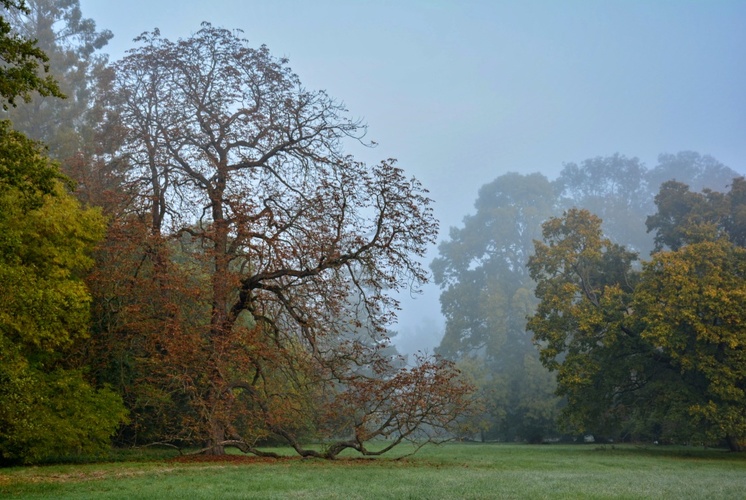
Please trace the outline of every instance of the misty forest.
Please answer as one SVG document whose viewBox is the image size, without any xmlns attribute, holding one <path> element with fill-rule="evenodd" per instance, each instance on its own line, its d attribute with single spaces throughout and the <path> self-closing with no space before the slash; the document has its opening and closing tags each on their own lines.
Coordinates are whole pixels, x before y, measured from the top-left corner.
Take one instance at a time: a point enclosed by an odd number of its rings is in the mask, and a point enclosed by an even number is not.
<svg viewBox="0 0 746 500">
<path fill-rule="evenodd" d="M 377 457 L 404 443 L 417 447 L 456 439 L 494 442 L 610 441 L 703 444 L 744 451 L 746 439 L 746 179 L 705 152 L 662 153 L 654 166 L 620 152 L 564 164 L 558 175 L 507 173 L 485 181 L 462 224 L 439 236 L 428 189 L 391 158 L 367 165 L 347 153 L 349 143 L 366 146 L 367 127 L 327 92 L 306 88 L 285 59 L 243 39 L 241 33 L 204 23 L 186 38 L 167 39 L 157 29 L 141 34 L 124 57 L 112 62 L 103 51 L 113 34 L 82 15 L 78 0 L 0 0 L 0 95 L 3 104 L 0 143 L 0 465 L 40 463 L 50 457 L 105 453 L 113 447 L 161 446 L 217 456 L 234 449 L 257 456 L 276 456 L 272 446 L 285 445 L 301 456 L 334 459 L 343 452 Z M 400 355 L 395 345 L 399 292 L 412 293 L 431 280 L 438 285 L 445 332 L 434 353 Z"/>
</svg>

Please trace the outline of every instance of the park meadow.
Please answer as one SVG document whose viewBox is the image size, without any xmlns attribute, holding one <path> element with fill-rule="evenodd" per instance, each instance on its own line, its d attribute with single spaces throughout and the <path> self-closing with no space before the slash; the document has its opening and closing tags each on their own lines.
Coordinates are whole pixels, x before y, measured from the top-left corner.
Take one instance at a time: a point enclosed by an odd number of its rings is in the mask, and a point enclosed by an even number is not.
<svg viewBox="0 0 746 500">
<path fill-rule="evenodd" d="M 287 458 L 267 459 L 241 455 L 229 455 L 222 458 L 179 455 L 172 451 L 157 452 L 153 450 L 131 451 L 105 462 L 48 465 L 0 469 L 0 496 L 10 498 L 92 498 L 103 499 L 126 498 L 345 498 L 665 498 L 742 498 L 746 487 L 746 455 L 718 449 L 645 445 L 554 444 L 550 445 L 451 443 L 426 446 L 413 455 L 405 456 L 409 450 L 400 448 L 386 458 L 364 459 L 344 455 L 337 460 L 303 459 L 292 456 L 290 450 L 276 449 L 277 453 L 287 453 Z"/>
</svg>

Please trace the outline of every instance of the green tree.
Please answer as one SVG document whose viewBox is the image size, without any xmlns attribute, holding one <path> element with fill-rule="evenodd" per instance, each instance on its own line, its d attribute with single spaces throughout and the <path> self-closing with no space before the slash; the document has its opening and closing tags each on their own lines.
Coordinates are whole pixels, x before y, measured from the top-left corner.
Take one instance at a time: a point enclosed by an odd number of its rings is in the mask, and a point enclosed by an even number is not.
<svg viewBox="0 0 746 500">
<path fill-rule="evenodd" d="M 525 266 L 532 249 L 532 242 L 539 234 L 541 223 L 552 213 L 554 200 L 550 183 L 540 174 L 523 175 L 511 173 L 500 177 L 481 188 L 476 203 L 476 214 L 465 217 L 462 228 L 451 228 L 450 239 L 439 245 L 440 256 L 431 264 L 435 279 L 444 291 L 441 296 L 442 309 L 447 321 L 445 336 L 440 348 L 442 354 L 452 357 L 474 354 L 485 348 L 493 356 L 510 335 L 518 335 L 517 342 L 531 345 L 524 332 L 525 313 L 531 308 L 530 290 L 532 286 Z"/>
<path fill-rule="evenodd" d="M 32 462 L 51 455 L 98 451 L 110 446 L 109 438 L 125 416 L 119 397 L 107 389 L 95 390 L 85 380 L 82 372 L 68 357 L 75 342 L 85 337 L 88 331 L 90 297 L 81 277 L 92 261 L 88 255 L 103 232 L 103 219 L 97 211 L 82 209 L 69 193 L 56 168 L 42 154 L 39 147 L 19 133 L 10 130 L 6 121 L 0 131 L 0 280 L 0 420 L 0 462 Z"/>
<path fill-rule="evenodd" d="M 446 332 L 436 352 L 468 366 L 483 363 L 483 375 L 474 377 L 485 399 L 491 427 L 482 434 L 485 439 L 539 439 L 542 432 L 551 431 L 555 415 L 532 410 L 545 401 L 556 406 L 557 400 L 552 395 L 553 383 L 540 384 L 543 368 L 538 363 L 538 354 L 525 327 L 525 319 L 536 305 L 531 293 L 533 285 L 526 268 L 533 241 L 539 234 L 541 224 L 554 210 L 554 195 L 549 181 L 540 174 L 523 175 L 511 173 L 502 176 L 481 188 L 475 205 L 476 213 L 466 217 L 462 228 L 452 228 L 449 240 L 439 244 L 439 256 L 431 265 L 436 281 L 441 287 L 441 307 L 446 320 Z M 524 383 L 527 377 L 538 377 L 535 385 Z M 528 418 L 529 413 L 538 418 Z"/>
<path fill-rule="evenodd" d="M 586 211 L 570 210 L 561 218 L 550 219 L 544 226 L 544 242 L 536 242 L 536 252 L 528 264 L 532 275 L 537 281 L 536 294 L 541 301 L 528 323 L 540 345 L 543 364 L 557 371 L 558 393 L 567 396 L 568 404 L 563 413 L 570 428 L 575 430 L 680 440 L 727 441 L 732 450 L 744 449 L 746 373 L 744 369 L 745 276 L 744 249 L 730 241 L 730 234 L 740 235 L 731 223 L 741 211 L 742 180 L 735 179 L 731 193 L 704 192 L 701 196 L 691 194 L 677 182 L 665 183 L 657 200 L 662 212 L 652 218 L 660 241 L 675 248 L 656 252 L 640 273 L 631 267 L 635 257 L 603 236 L 600 219 Z M 673 198 L 687 203 L 672 203 Z"/>
<path fill-rule="evenodd" d="M 681 410 L 694 417 L 709 438 L 725 438 L 732 450 L 743 450 L 746 440 L 744 430 L 744 390 L 746 386 L 746 373 L 744 369 L 743 327 L 746 317 L 743 298 L 746 291 L 746 276 L 744 272 L 744 247 L 746 243 L 746 180 L 741 176 L 730 181 L 730 191 L 723 193 L 705 189 L 700 193 L 692 193 L 685 184 L 672 181 L 663 184 L 656 200 L 658 212 L 647 220 L 648 230 L 656 232 L 656 245 L 659 251 L 645 267 L 642 282 L 636 294 L 635 307 L 643 323 L 644 335 L 659 351 L 667 353 L 688 383 L 690 397 L 681 402 Z"/>
<path fill-rule="evenodd" d="M 586 210 L 570 209 L 563 217 L 550 219 L 543 225 L 543 241 L 537 241 L 535 253 L 528 264 L 532 278 L 537 282 L 535 294 L 540 301 L 535 313 L 529 319 L 527 328 L 533 332 L 541 351 L 541 361 L 549 368 L 557 372 L 558 394 L 568 399 L 563 414 L 568 428 L 575 431 L 590 431 L 606 433 L 619 428 L 628 416 L 629 407 L 636 396 L 635 391 L 642 386 L 650 370 L 650 353 L 641 347 L 642 339 L 626 325 L 636 278 L 631 265 L 637 257 L 603 236 L 600 219 Z"/>
<path fill-rule="evenodd" d="M 81 277 L 92 262 L 88 255 L 103 233 L 104 221 L 98 211 L 82 209 L 68 191 L 69 186 L 57 167 L 46 158 L 40 145 L 11 128 L 10 122 L 3 120 L 0 126 L 0 463 L 33 462 L 51 455 L 101 451 L 110 445 L 109 438 L 126 415 L 119 396 L 106 389 L 96 390 L 87 383 L 81 370 L 69 356 L 74 343 L 85 336 L 88 330 L 90 297 Z M 8 107 L 18 97 L 28 100 L 33 90 L 45 95 L 60 95 L 56 83 L 49 77 L 39 76 L 46 56 L 30 41 L 10 32 L 10 28 L 4 17 L 0 19 L 0 53 L 4 63 L 0 75 L 0 92 Z M 23 9 L 23 2 L 2 1 L 5 9 Z"/>
<path fill-rule="evenodd" d="M 648 217 L 646 223 L 649 232 L 655 231 L 655 250 L 671 249 L 677 250 L 686 244 L 704 240 L 710 240 L 721 235 L 726 237 L 733 243 L 742 247 L 746 246 L 746 178 L 736 177 L 730 181 L 729 192 L 721 192 L 705 189 L 700 193 L 692 192 L 688 185 L 675 181 L 669 181 L 661 185 L 660 191 L 655 198 L 657 213 Z"/>
<path fill-rule="evenodd" d="M 55 79 L 49 72 L 48 57 L 36 44 L 34 40 L 15 33 L 7 18 L 8 13 L 29 12 L 23 0 L 0 0 L 0 6 L 4 9 L 0 15 L 0 59 L 3 63 L 0 68 L 0 95 L 3 99 L 3 110 L 17 105 L 16 99 L 20 97 L 25 102 L 30 102 L 32 93 L 36 92 L 43 96 L 63 96 Z"/>
<path fill-rule="evenodd" d="M 650 344 L 650 348 L 668 358 L 672 366 L 680 371 L 682 380 L 687 384 L 687 397 L 681 408 L 693 418 L 706 437 L 712 440 L 726 439 L 731 450 L 746 451 L 746 250 L 733 244 L 726 237 L 713 240 L 697 242 L 673 251 L 657 253 L 650 263 L 646 263 L 632 306 L 643 338 Z"/>
</svg>

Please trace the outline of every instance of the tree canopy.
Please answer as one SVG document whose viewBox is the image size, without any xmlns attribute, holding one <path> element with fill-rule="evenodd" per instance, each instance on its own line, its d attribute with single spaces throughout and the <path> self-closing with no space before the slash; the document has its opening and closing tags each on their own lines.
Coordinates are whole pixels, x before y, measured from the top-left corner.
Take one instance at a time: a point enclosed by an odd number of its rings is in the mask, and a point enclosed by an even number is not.
<svg viewBox="0 0 746 500">
<path fill-rule="evenodd" d="M 642 432 L 670 439 L 726 440 L 732 450 L 743 450 L 745 438 L 746 374 L 743 370 L 746 278 L 743 267 L 744 249 L 732 240 L 741 235 L 729 225 L 743 210 L 742 194 L 743 178 L 736 178 L 728 194 L 706 190 L 701 194 L 690 193 L 685 185 L 674 182 L 664 184 L 656 200 L 659 212 L 648 219 L 648 228 L 657 230 L 656 242 L 673 248 L 656 252 L 640 271 L 633 269 L 634 256 L 602 235 L 600 219 L 586 211 L 570 210 L 544 224 L 543 239 L 528 263 L 540 302 L 527 327 L 535 333 L 544 364 L 558 373 L 558 391 L 569 399 L 564 415 L 577 430 Z"/>
<path fill-rule="evenodd" d="M 238 34 L 205 23 L 193 36 L 173 42 L 154 31 L 138 37 L 139 46 L 116 64 L 111 96 L 126 134 L 115 155 L 123 160 L 125 182 L 134 187 L 132 200 L 118 213 L 98 265 L 91 282 L 97 297 L 97 309 L 106 320 L 98 327 L 142 348 L 140 357 L 129 357 L 127 372 L 139 381 L 130 400 L 135 407 L 153 390 L 174 420 L 154 433 L 173 441 L 207 443 L 208 451 L 219 454 L 229 445 L 262 454 L 253 444 L 268 437 L 285 440 L 303 455 L 334 456 L 346 447 L 373 455 L 364 442 L 376 437 L 391 437 L 394 443 L 432 433 L 433 438 L 456 423 L 456 410 L 467 408 L 469 388 L 447 361 L 423 359 L 410 371 L 388 356 L 388 332 L 398 306 L 390 292 L 424 283 L 428 275 L 418 262 L 437 232 L 426 190 L 389 159 L 370 167 L 343 153 L 343 139 L 361 140 L 366 128 L 349 118 L 343 106 L 323 92 L 305 89 L 284 59 L 273 58 L 266 47 L 252 48 Z M 314 433 L 336 441 L 323 454 L 304 447 L 302 439 Z M 122 370 L 105 343 L 95 353 L 109 359 L 109 369 Z"/>
<path fill-rule="evenodd" d="M 49 76 L 53 76 L 60 91 L 66 95 L 66 99 L 56 98 L 57 94 L 39 92 L 31 99 L 7 110 L 6 116 L 13 122 L 15 128 L 35 140 L 44 142 L 52 158 L 62 162 L 66 172 L 70 170 L 69 162 L 84 148 L 84 135 L 90 125 L 86 118 L 91 113 L 93 95 L 107 59 L 99 52 L 113 35 L 107 30 L 97 31 L 94 20 L 83 17 L 78 0 L 24 0 L 25 8 L 8 10 L 6 20 L 15 34 L 28 40 L 35 40 L 37 48 L 45 54 L 45 63 Z"/>
<path fill-rule="evenodd" d="M 520 422 L 530 422 L 523 414 L 530 406 L 525 401 L 550 401 L 566 407 L 562 416 L 570 429 L 634 436 L 661 436 L 660 430 L 650 431 L 666 419 L 659 416 L 679 412 L 682 421 L 690 420 L 686 409 L 661 388 L 677 379 L 675 367 L 659 362 L 660 354 L 647 351 L 647 344 L 623 312 L 632 308 L 635 287 L 640 278 L 638 257 L 666 248 L 677 249 L 688 242 L 711 240 L 715 235 L 726 234 L 737 245 L 744 226 L 741 202 L 745 183 L 734 172 L 713 159 L 690 151 L 660 156 L 657 166 L 649 170 L 640 160 L 617 154 L 565 165 L 558 178 L 551 182 L 539 174 L 506 174 L 481 187 L 473 215 L 465 216 L 462 227 L 451 229 L 449 239 L 439 245 L 439 256 L 431 265 L 436 282 L 441 286 L 441 308 L 446 320 L 445 334 L 436 352 L 460 362 L 478 384 L 488 402 L 490 433 L 500 432 L 500 439 L 516 438 L 507 428 L 522 429 L 506 423 L 513 416 Z M 538 354 L 531 344 L 532 335 L 551 374 L 529 367 Z M 532 395 L 519 395 L 529 372 L 536 383 Z M 690 191 L 687 185 L 673 179 L 660 185 L 667 175 L 706 188 L 700 193 Z M 556 373 L 561 403 L 548 396 Z M 640 411 L 642 399 L 656 411 Z M 713 188 L 731 185 L 728 193 Z M 526 315 L 533 315 L 526 331 Z M 634 371 L 634 381 L 625 376 Z M 526 439 L 526 428 L 518 432 Z M 556 415 L 545 411 L 551 421 Z M 544 429 L 554 428 L 548 421 Z"/>
<path fill-rule="evenodd" d="M 0 72 L 0 95 L 3 99 L 3 110 L 16 105 L 16 99 L 20 97 L 24 101 L 30 101 L 32 92 L 38 92 L 41 96 L 63 96 L 55 79 L 49 74 L 48 57 L 36 44 L 34 39 L 25 37 L 13 31 L 12 27 L 7 18 L 7 13 L 28 12 L 24 0 L 0 0 L 0 6 L 4 7 L 0 15 L 0 58 L 3 62 Z"/>
<path fill-rule="evenodd" d="M 522 175 L 510 172 L 481 188 L 475 205 L 476 214 L 465 217 L 463 228 L 451 228 L 450 240 L 440 243 L 439 250 L 440 256 L 432 262 L 435 282 L 441 286 L 441 308 L 446 320 L 446 332 L 436 352 L 454 360 L 459 360 L 480 382 L 482 395 L 487 402 L 485 439 L 523 439 L 540 440 L 543 434 L 552 430 L 557 401 L 552 395 L 554 388 L 552 376 L 544 371 L 538 362 L 538 355 L 525 328 L 525 318 L 536 306 L 531 292 L 533 285 L 527 273 L 526 264 L 533 248 L 532 241 L 539 236 L 540 225 L 554 210 L 554 197 L 551 183 L 541 174 Z"/>
<path fill-rule="evenodd" d="M 90 296 L 82 278 L 93 263 L 90 253 L 104 232 L 104 221 L 97 209 L 83 209 L 69 191 L 70 183 L 46 156 L 43 147 L 12 128 L 10 121 L 4 120 L 0 122 L 0 279 L 0 463 L 33 462 L 51 455 L 75 452 L 99 452 L 107 449 L 118 425 L 127 419 L 119 395 L 106 388 L 97 389 L 88 382 L 73 352 L 76 343 L 88 335 Z M 14 106 L 16 97 L 29 100 L 34 90 L 42 95 L 61 96 L 57 85 L 50 75 L 43 76 L 47 56 L 31 40 L 12 32 L 5 16 L 8 12 L 26 12 L 24 2 L 6 1 L 1 2 L 5 10 L 0 21 L 0 55 L 4 63 L 0 73 L 0 93 L 6 102 L 3 107 Z"/>
</svg>

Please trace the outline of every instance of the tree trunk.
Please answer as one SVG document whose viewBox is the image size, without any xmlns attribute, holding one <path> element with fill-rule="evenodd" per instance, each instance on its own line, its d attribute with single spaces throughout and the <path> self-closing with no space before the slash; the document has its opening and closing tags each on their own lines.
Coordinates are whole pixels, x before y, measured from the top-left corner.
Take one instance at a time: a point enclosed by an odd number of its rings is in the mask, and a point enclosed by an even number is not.
<svg viewBox="0 0 746 500">
<path fill-rule="evenodd" d="M 225 446 L 222 444 L 225 440 L 225 429 L 222 423 L 218 422 L 216 418 L 213 418 L 210 440 L 207 452 L 206 453 L 210 455 L 226 455 Z"/>
<path fill-rule="evenodd" d="M 746 451 L 746 437 L 736 437 L 729 435 L 725 437 L 730 451 L 735 452 L 741 452 Z"/>
<path fill-rule="evenodd" d="M 226 427 L 225 418 L 228 413 L 224 405 L 222 390 L 224 386 L 221 367 L 219 365 L 226 337 L 230 330 L 228 323 L 227 310 L 229 283 L 229 267 L 230 257 L 228 253 L 228 224 L 224 216 L 222 199 L 224 188 L 224 179 L 219 190 L 211 195 L 214 230 L 213 239 L 213 260 L 214 268 L 212 278 L 212 306 L 209 339 L 211 354 L 212 369 L 214 373 L 212 382 L 214 395 L 211 402 L 210 417 L 211 432 L 209 450 L 210 455 L 225 455 Z"/>
</svg>

